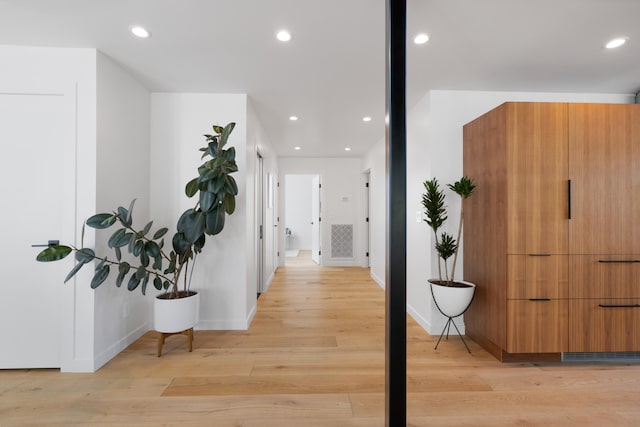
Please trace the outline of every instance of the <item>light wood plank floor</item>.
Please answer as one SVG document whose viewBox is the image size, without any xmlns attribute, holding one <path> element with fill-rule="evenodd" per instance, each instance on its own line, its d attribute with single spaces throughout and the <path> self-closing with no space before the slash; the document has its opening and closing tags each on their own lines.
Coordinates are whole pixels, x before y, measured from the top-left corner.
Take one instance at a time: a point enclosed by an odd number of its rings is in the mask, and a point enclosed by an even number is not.
<svg viewBox="0 0 640 427">
<path fill-rule="evenodd" d="M 369 270 L 358 268 L 324 268 L 292 265 L 279 270 L 269 290 L 260 297 L 257 314 L 249 331 L 196 331 L 193 354 L 186 351 L 186 336 L 168 337 L 162 358 L 156 358 L 156 334 L 150 331 L 95 374 L 62 374 L 54 370 L 0 371 L 0 426 L 124 426 L 319 427 L 375 427 L 384 425 L 384 292 L 369 277 Z M 410 426 L 640 426 L 640 365 L 622 364 L 500 364 L 471 341 L 471 356 L 456 337 L 442 343 L 437 351 L 432 350 L 436 340 L 408 318 L 408 417 Z"/>
</svg>

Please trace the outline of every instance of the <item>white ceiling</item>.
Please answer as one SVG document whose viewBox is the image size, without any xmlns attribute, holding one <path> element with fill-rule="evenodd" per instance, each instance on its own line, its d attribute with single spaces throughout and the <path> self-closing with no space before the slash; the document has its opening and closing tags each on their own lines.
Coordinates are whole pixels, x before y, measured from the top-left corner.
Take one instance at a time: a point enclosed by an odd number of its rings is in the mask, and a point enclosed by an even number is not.
<svg viewBox="0 0 640 427">
<path fill-rule="evenodd" d="M 0 0 L 0 44 L 97 48 L 125 68 L 151 91 L 248 93 L 279 156 L 359 156 L 384 136 L 385 90 L 385 0 Z M 410 106 L 431 89 L 490 90 L 567 92 L 637 93 L 640 88 L 640 0 L 408 0 L 408 102 Z M 134 39 L 127 30 L 133 24 L 143 25 L 153 33 L 150 40 Z M 628 43 L 618 50 L 604 50 L 603 43 L 616 36 L 630 37 Z M 274 38 L 277 29 L 288 28 L 294 38 L 285 45 Z M 421 47 L 410 42 L 417 32 L 427 32 L 432 39 Z M 296 123 L 288 120 L 290 114 L 300 118 Z M 364 115 L 373 117 L 369 124 L 362 121 Z"/>
</svg>

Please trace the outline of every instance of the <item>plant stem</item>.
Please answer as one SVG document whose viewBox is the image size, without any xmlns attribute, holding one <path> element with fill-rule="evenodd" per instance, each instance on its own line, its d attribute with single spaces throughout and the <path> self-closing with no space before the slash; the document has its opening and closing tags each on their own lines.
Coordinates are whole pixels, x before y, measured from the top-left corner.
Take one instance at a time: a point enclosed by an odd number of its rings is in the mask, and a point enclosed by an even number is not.
<svg viewBox="0 0 640 427">
<path fill-rule="evenodd" d="M 454 257 L 452 266 L 451 277 L 451 281 L 453 282 L 455 276 L 455 272 L 458 255 L 458 252 L 460 247 L 460 243 L 461 235 L 463 227 L 464 203 L 464 198 L 461 198 L 460 215 L 459 225 L 458 230 L 456 242 L 457 244 L 456 249 L 454 253 Z"/>
<path fill-rule="evenodd" d="M 438 277 L 441 282 L 442 280 L 442 275 L 441 262 L 441 258 L 438 253 L 437 257 L 438 273 Z M 437 234 L 437 233 L 434 229 L 435 243 L 436 247 L 438 246 L 439 242 Z M 446 272 L 446 262 L 445 264 L 445 274 Z"/>
</svg>

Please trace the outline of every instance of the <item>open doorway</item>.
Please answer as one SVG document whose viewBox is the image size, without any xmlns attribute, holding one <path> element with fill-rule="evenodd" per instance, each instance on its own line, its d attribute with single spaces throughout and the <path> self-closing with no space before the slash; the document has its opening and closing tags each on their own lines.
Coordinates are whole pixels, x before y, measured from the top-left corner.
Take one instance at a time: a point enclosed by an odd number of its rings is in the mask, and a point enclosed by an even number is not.
<svg viewBox="0 0 640 427">
<path fill-rule="evenodd" d="M 285 265 L 299 265 L 311 262 L 317 265 L 321 265 L 321 199 L 320 194 L 321 188 L 320 175 L 285 175 Z"/>
</svg>

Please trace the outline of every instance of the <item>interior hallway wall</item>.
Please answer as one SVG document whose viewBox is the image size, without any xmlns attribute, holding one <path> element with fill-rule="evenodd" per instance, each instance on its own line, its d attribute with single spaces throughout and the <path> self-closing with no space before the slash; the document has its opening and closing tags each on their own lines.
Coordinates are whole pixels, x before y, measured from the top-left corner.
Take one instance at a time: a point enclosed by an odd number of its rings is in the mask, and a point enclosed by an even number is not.
<svg viewBox="0 0 640 427">
<path fill-rule="evenodd" d="M 170 233 L 175 232 L 176 221 L 185 209 L 194 207 L 197 200 L 187 198 L 184 192 L 185 184 L 197 175 L 197 168 L 203 161 L 198 149 L 207 145 L 203 134 L 210 133 L 213 125 L 225 125 L 232 121 L 237 124 L 229 139 L 229 145 L 235 147 L 239 171 L 233 174 L 239 188 L 235 212 L 226 218 L 225 227 L 220 234 L 210 237 L 198 259 L 193 275 L 192 288 L 200 292 L 200 315 L 197 329 L 247 329 L 255 312 L 255 271 L 253 246 L 247 246 L 252 239 L 252 231 L 254 216 L 254 171 L 255 163 L 247 148 L 247 95 L 241 94 L 153 93 L 151 97 L 151 188 L 150 204 L 151 217 L 170 228 Z"/>
</svg>

